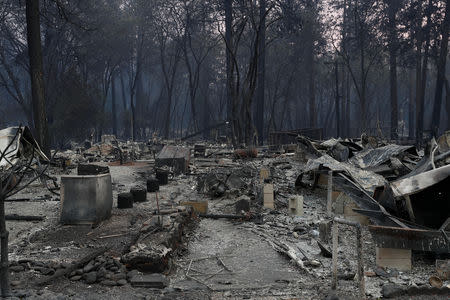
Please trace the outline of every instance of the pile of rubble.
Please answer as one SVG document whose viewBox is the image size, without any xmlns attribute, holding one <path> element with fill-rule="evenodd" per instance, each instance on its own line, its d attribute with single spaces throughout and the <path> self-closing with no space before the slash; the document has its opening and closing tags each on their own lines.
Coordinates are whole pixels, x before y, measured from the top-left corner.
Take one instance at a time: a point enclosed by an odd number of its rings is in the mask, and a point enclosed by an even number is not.
<svg viewBox="0 0 450 300">
<path fill-rule="evenodd" d="M 73 144 L 69 150 L 53 153 L 47 173 L 59 186 L 55 198 L 50 197 L 29 227 L 40 227 L 31 229 L 19 226 L 11 246 L 10 271 L 17 296 L 28 294 L 23 290 L 38 290 L 45 285 L 58 296 L 58 285 L 77 290 L 77 294 L 88 297 L 94 292 L 83 287 L 94 285 L 106 295 L 121 293 L 125 297 L 142 292 L 141 288 L 152 288 L 151 293 L 176 297 L 207 295 L 220 298 L 265 296 L 322 299 L 330 294 L 330 287 L 341 299 L 349 299 L 357 295 L 372 298 L 430 294 L 441 295 L 449 292 L 449 243 L 450 204 L 447 186 L 450 176 L 450 132 L 423 150 L 410 146 L 392 144 L 367 136 L 357 139 L 335 139 L 317 141 L 298 135 L 297 144 L 285 145 L 282 151 L 273 147 L 233 149 L 227 145 L 154 140 L 143 142 L 118 141 L 114 136 L 104 136 L 101 143 Z M 49 192 L 37 184 L 16 195 L 11 206 L 19 203 L 37 190 L 42 194 Z M 422 253 L 432 253 L 432 261 Z"/>
</svg>

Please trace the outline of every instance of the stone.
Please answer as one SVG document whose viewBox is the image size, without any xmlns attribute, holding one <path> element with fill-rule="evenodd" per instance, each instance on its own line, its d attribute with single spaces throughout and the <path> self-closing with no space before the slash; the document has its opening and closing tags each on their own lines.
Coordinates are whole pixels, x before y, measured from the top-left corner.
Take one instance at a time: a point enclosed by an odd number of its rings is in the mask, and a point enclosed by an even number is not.
<svg viewBox="0 0 450 300">
<path fill-rule="evenodd" d="M 304 226 L 300 225 L 296 225 L 295 227 L 294 225 L 293 231 L 296 232 L 302 233 L 307 231 L 307 230 Z"/>
<path fill-rule="evenodd" d="M 43 275 L 53 275 L 55 272 L 55 270 L 50 268 L 40 267 L 34 267 L 34 270 L 39 272 Z"/>
<path fill-rule="evenodd" d="M 168 279 L 163 274 L 156 273 L 152 274 L 147 274 L 137 275 L 133 276 L 130 280 L 130 284 L 135 287 L 161 288 L 159 289 L 161 289 L 167 286 L 168 286 Z"/>
<path fill-rule="evenodd" d="M 11 281 L 10 282 L 11 286 L 17 286 L 21 285 L 21 281 L 17 280 L 13 280 Z"/>
<path fill-rule="evenodd" d="M 66 269 L 69 268 L 72 264 L 71 263 L 63 262 L 61 263 L 61 267 Z"/>
<path fill-rule="evenodd" d="M 114 266 L 109 269 L 111 270 L 109 271 L 116 272 L 120 269 L 116 266 Z"/>
<path fill-rule="evenodd" d="M 117 281 L 124 279 L 128 278 L 126 277 L 128 276 L 124 273 L 118 273 L 113 275 L 113 279 Z"/>
<path fill-rule="evenodd" d="M 113 204 L 111 174 L 102 174 L 100 175 L 86 175 L 82 176 L 72 175 L 65 175 L 61 176 L 61 186 L 60 190 L 61 197 L 60 222 L 63 224 L 89 224 L 98 223 L 103 220 L 110 218 Z"/>
<path fill-rule="evenodd" d="M 116 286 L 117 284 L 115 281 L 111 280 L 104 280 L 100 282 L 102 285 L 109 286 Z"/>
<path fill-rule="evenodd" d="M 151 177 L 147 179 L 147 192 L 155 192 L 159 190 L 159 183 L 158 179 L 154 178 L 155 177 Z"/>
<path fill-rule="evenodd" d="M 88 273 L 92 271 L 94 268 L 94 264 L 90 262 L 91 263 L 89 263 L 83 267 L 83 271 L 84 273 Z"/>
<path fill-rule="evenodd" d="M 122 286 L 127 284 L 127 280 L 123 279 L 121 279 L 117 281 L 117 285 Z"/>
<path fill-rule="evenodd" d="M 133 201 L 136 202 L 143 202 L 147 201 L 147 190 L 143 188 L 139 187 L 135 187 L 130 190 L 130 192 L 133 196 Z"/>
<path fill-rule="evenodd" d="M 393 298 L 401 296 L 405 294 L 406 293 L 406 289 L 404 287 L 393 284 L 388 283 L 383 285 L 382 290 L 381 292 L 384 298 Z"/>
<path fill-rule="evenodd" d="M 14 266 L 10 266 L 9 269 L 10 271 L 15 272 L 20 272 L 24 271 L 25 267 L 24 269 L 24 266 L 18 265 Z"/>
<path fill-rule="evenodd" d="M 100 267 L 97 272 L 97 276 L 100 277 L 104 277 L 107 273 L 107 269 L 106 271 L 105 267 Z"/>
<path fill-rule="evenodd" d="M 81 279 L 83 277 L 79 275 L 75 275 L 77 276 L 73 276 L 69 278 L 71 281 L 77 281 Z"/>
<path fill-rule="evenodd" d="M 130 193 L 122 193 L 118 195 L 117 202 L 117 208 L 121 209 L 132 208 L 133 206 L 133 195 Z"/>
<path fill-rule="evenodd" d="M 89 284 L 95 283 L 97 279 L 97 272 L 93 271 L 94 272 L 90 272 L 83 275 L 83 278 L 86 283 Z"/>
<path fill-rule="evenodd" d="M 137 270 L 131 270 L 131 271 L 127 273 L 127 280 L 129 280 L 135 276 L 141 273 Z"/>
</svg>

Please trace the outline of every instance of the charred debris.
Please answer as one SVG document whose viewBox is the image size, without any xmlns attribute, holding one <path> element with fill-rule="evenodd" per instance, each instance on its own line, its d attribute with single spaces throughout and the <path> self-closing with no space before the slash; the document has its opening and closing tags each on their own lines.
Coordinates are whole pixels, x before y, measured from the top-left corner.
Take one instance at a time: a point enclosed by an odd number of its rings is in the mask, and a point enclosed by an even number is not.
<svg viewBox="0 0 450 300">
<path fill-rule="evenodd" d="M 50 158 L 43 153 L 27 128 L 16 127 L 0 130 L 2 211 L 7 227 L 0 227 L 2 240 L 2 295 L 16 297 L 55 298 L 59 297 L 80 298 L 113 295 L 134 298 L 147 297 L 254 297 L 259 296 L 355 299 L 405 296 L 448 295 L 450 287 L 450 132 L 430 142 L 425 149 L 390 143 L 376 138 L 316 140 L 295 134 L 295 143 L 282 144 L 280 140 L 269 147 L 234 149 L 224 143 L 177 141 L 154 138 L 146 142 L 121 141 L 112 135 L 103 135 L 101 143 L 74 143 L 66 150 L 52 153 Z"/>
</svg>

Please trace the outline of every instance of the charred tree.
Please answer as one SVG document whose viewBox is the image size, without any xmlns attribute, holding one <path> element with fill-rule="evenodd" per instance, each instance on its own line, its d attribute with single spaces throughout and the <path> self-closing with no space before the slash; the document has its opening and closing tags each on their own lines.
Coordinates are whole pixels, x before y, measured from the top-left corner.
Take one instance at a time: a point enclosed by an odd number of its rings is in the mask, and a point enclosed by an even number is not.
<svg viewBox="0 0 450 300">
<path fill-rule="evenodd" d="M 48 133 L 44 83 L 43 73 L 42 52 L 41 43 L 39 5 L 39 0 L 26 0 L 27 37 L 29 61 L 30 65 L 31 86 L 32 96 L 33 118 L 36 137 L 42 149 L 48 156 L 50 153 L 49 137 Z"/>
<path fill-rule="evenodd" d="M 391 114 L 390 138 L 395 141 L 398 137 L 398 99 L 397 76 L 397 39 L 398 41 L 396 26 L 396 16 L 398 9 L 398 1 L 389 0 L 387 1 L 388 29 L 388 41 L 389 63 L 389 72 L 390 92 Z"/>
<path fill-rule="evenodd" d="M 117 138 L 117 117 L 116 98 L 117 91 L 116 84 L 116 77 L 117 72 L 114 72 L 112 78 L 112 96 L 111 94 L 112 100 L 112 123 L 113 133 Z"/>
<path fill-rule="evenodd" d="M 232 12 L 233 8 L 232 4 L 232 0 L 224 0 L 225 20 L 225 29 L 226 63 L 226 82 L 227 114 L 227 118 L 230 123 L 231 121 L 231 133 L 233 146 L 237 147 L 236 135 L 235 130 L 236 126 L 234 97 L 233 94 L 234 94 L 233 73 L 234 73 L 233 68 L 234 65 L 232 61 L 233 37 L 233 30 L 232 26 L 233 20 L 233 16 Z"/>
<path fill-rule="evenodd" d="M 266 0 L 260 0 L 259 3 L 260 33 L 260 37 L 258 43 L 259 53 L 259 57 L 257 77 L 256 108 L 256 115 L 255 120 L 258 137 L 258 142 L 261 146 L 264 141 L 264 119 L 265 87 L 265 60 L 266 52 L 265 54 L 266 42 L 266 22 L 265 18 L 266 10 Z"/>
<path fill-rule="evenodd" d="M 445 15 L 441 31 L 441 36 L 440 51 L 438 60 L 437 65 L 437 73 L 435 94 L 434 101 L 431 127 L 433 135 L 436 136 L 439 134 L 440 119 L 442 103 L 442 91 L 444 86 L 445 78 L 445 73 L 446 65 L 448 50 L 448 40 L 450 25 L 450 3 L 446 2 Z"/>
</svg>

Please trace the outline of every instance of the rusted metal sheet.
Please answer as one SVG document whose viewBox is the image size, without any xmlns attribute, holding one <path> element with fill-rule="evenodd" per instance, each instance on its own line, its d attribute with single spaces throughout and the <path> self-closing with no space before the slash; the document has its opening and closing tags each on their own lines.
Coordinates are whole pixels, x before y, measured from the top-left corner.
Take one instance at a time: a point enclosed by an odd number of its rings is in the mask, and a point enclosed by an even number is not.
<svg viewBox="0 0 450 300">
<path fill-rule="evenodd" d="M 428 251 L 442 253 L 450 253 L 450 242 L 448 239 L 450 232 L 434 230 L 415 229 L 407 228 L 402 228 L 382 226 L 377 226 L 369 225 L 368 227 L 377 247 L 387 248 L 408 249 L 423 251 Z"/>
</svg>

